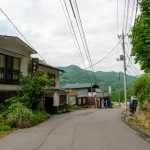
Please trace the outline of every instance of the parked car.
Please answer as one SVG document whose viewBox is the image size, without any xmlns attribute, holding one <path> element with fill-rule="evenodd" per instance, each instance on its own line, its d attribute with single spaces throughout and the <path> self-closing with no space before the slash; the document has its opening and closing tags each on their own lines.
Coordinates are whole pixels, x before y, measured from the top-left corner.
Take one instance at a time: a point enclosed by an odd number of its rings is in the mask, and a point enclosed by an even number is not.
<svg viewBox="0 0 150 150">
<path fill-rule="evenodd" d="M 138 103 L 138 100 L 135 98 L 131 98 L 129 102 L 129 115 L 131 115 L 135 113 Z"/>
</svg>

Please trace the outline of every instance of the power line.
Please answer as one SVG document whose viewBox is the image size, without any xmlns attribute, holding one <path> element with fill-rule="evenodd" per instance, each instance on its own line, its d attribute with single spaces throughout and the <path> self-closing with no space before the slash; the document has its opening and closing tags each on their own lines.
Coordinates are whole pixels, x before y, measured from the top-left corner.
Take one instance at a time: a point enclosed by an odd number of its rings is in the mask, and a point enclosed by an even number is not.
<svg viewBox="0 0 150 150">
<path fill-rule="evenodd" d="M 135 4 L 135 1 L 137 0 L 134 0 L 132 5 L 132 9 L 130 17 L 129 27 L 129 31 L 131 28 L 132 22 L 133 18 L 132 20 L 133 16 L 134 9 L 135 7 L 134 8 Z M 131 60 L 131 55 L 128 53 L 132 53 L 130 51 L 131 44 L 130 43 L 129 44 L 130 40 L 128 36 L 128 43 L 127 41 L 128 45 L 128 52 L 127 52 L 129 56 L 128 59 L 129 57 L 127 65 L 129 65 L 130 62 L 131 64 L 130 58 Z"/>
<path fill-rule="evenodd" d="M 122 65 L 117 66 L 119 65 L 115 66 L 113 66 L 105 67 L 107 66 L 103 67 L 98 67 L 99 68 L 109 68 L 114 67 L 118 67 L 122 66 L 123 67 Z M 97 68 L 97 67 L 96 67 L 96 68 Z"/>
<path fill-rule="evenodd" d="M 105 59 L 109 57 L 106 57 L 110 55 L 108 54 L 111 54 L 112 51 L 114 51 L 114 49 L 118 46 L 121 41 L 121 40 L 116 44 L 118 45 L 114 45 L 116 46 L 104 57 L 99 61 L 96 63 L 92 65 L 95 66 L 96 65 Z M 83 70 L 82 71 L 78 71 L 78 72 L 82 72 Z M 85 68 L 88 69 L 88 68 L 89 67 Z M 115 54 L 116 53 L 114 53 L 114 54 Z M 119 69 L 120 71 L 120 68 Z"/>
<path fill-rule="evenodd" d="M 117 35 L 118 33 L 119 28 L 118 17 L 118 0 L 117 1 Z"/>
<path fill-rule="evenodd" d="M 130 69 L 132 70 L 128 71 L 130 70 L 128 68 L 127 70 L 130 75 L 134 76 L 134 74 L 138 75 L 137 74 L 131 67 Z M 129 72 L 131 71 L 133 72 Z"/>
<path fill-rule="evenodd" d="M 126 6 L 126 0 L 125 0 L 125 4 L 124 11 L 123 24 L 123 30 L 124 30 L 125 18 Z"/>
<path fill-rule="evenodd" d="M 25 40 L 31 47 L 33 49 L 34 49 L 32 45 L 31 44 L 20 31 L 11 20 L 1 8 L 0 9 L 1 11 L 5 16 L 8 20 L 14 27 L 18 32 Z M 38 53 L 39 56 L 46 62 L 44 58 Z"/>
<path fill-rule="evenodd" d="M 79 26 L 75 13 L 73 7 L 71 0 L 69 0 L 70 2 L 71 7 L 74 15 L 74 17 L 76 21 L 77 26 L 80 36 L 83 46 L 85 50 L 86 55 L 89 62 L 89 60 L 88 55 L 86 51 L 86 49 L 83 38 L 82 37 L 82 36 Z M 89 63 L 89 65 L 90 65 L 90 64 Z"/>
<path fill-rule="evenodd" d="M 127 11 L 126 16 L 126 20 L 125 33 L 125 35 L 127 30 L 128 20 L 129 12 L 130 0 L 128 0 Z"/>
<path fill-rule="evenodd" d="M 139 72 L 133 64 L 129 57 L 127 53 L 126 54 L 129 59 L 129 60 L 133 66 L 135 70 L 136 70 L 139 75 L 140 73 Z"/>
<path fill-rule="evenodd" d="M 89 61 L 89 63 L 92 67 L 91 67 L 94 73 L 94 69 L 94 67 L 93 69 L 92 63 L 89 51 L 86 39 L 83 27 L 80 15 L 78 7 L 76 0 L 74 0 L 74 2 L 77 14 L 81 28 L 82 34 L 83 34 L 84 42 L 82 43 L 86 42 L 85 43 L 84 47 L 87 47 L 85 49 L 87 57 L 87 58 Z M 95 74 L 94 74 L 95 78 L 96 81 L 96 77 Z M 79 30 L 79 25 L 78 28 Z M 82 40 L 82 35 L 81 38 Z M 71 1 L 72 0 L 70 0 L 70 1 Z M 78 24 L 78 23 L 77 22 L 77 24 Z"/>
<path fill-rule="evenodd" d="M 130 17 L 129 26 L 129 28 L 128 33 L 131 28 L 133 17 L 134 8 L 135 4 L 135 0 L 133 2 L 132 9 Z M 131 44 L 129 44 L 128 48 L 128 52 L 129 54 L 129 49 Z M 129 42 L 129 36 L 128 38 L 128 44 Z"/>
<path fill-rule="evenodd" d="M 67 6 L 66 2 L 64 1 L 66 0 L 63 0 L 65 5 L 66 10 L 69 18 L 69 22 L 70 21 L 73 32 L 75 38 L 77 43 L 78 49 L 80 53 L 83 63 L 85 67 L 86 70 L 86 67 L 83 56 L 81 52 L 81 51 L 77 37 L 72 23 L 69 12 Z M 90 77 L 89 77 L 89 73 L 88 76 L 90 80 L 91 81 Z"/>
<path fill-rule="evenodd" d="M 116 46 L 104 57 L 99 61 L 96 63 L 92 65 L 94 66 L 96 65 L 105 59 L 109 54 L 111 54 L 112 51 L 118 46 L 121 41 L 121 40 L 116 44 L 118 45 L 114 45 Z M 90 65 L 87 69 L 90 67 L 91 67 Z"/>
<path fill-rule="evenodd" d="M 138 0 L 137 0 L 136 9 L 135 15 L 135 19 L 134 23 L 135 25 L 137 15 L 138 7 Z"/>
<path fill-rule="evenodd" d="M 140 73 L 139 72 L 133 64 L 129 57 L 127 53 L 126 54 L 129 59 L 129 60 L 133 66 L 135 70 L 136 70 L 139 75 Z"/>
<path fill-rule="evenodd" d="M 81 19 L 80 15 L 77 4 L 76 0 L 74 0 L 76 9 L 78 16 L 78 17 L 81 27 L 84 39 L 86 48 L 87 50 L 88 56 L 91 64 L 92 66 L 92 64 L 89 51 L 87 44 L 87 43 L 84 31 Z"/>
<path fill-rule="evenodd" d="M 135 0 L 133 2 L 132 9 L 130 17 L 129 26 L 129 31 L 130 29 L 132 24 L 133 12 L 134 12 Z"/>
<path fill-rule="evenodd" d="M 79 48 L 77 45 L 77 43 L 75 37 L 74 32 L 72 33 L 73 28 L 71 29 L 67 16 L 65 12 L 65 10 L 61 0 L 60 0 L 63 10 L 64 13 L 66 18 L 67 22 L 68 25 L 73 39 L 76 47 L 78 51 L 79 55 L 80 57 L 81 55 L 80 59 L 82 57 L 78 48 Z M 72 26 L 72 21 L 71 24 Z"/>
<path fill-rule="evenodd" d="M 20 34 L 26 41 L 29 45 L 33 48 L 31 44 L 30 43 L 19 30 L 9 18 L 6 14 L 7 13 L 3 13 L 5 12 L 0 8 L 1 11 L 9 21 Z"/>
<path fill-rule="evenodd" d="M 73 14 L 75 19 L 76 19 L 76 17 L 73 7 L 72 2 L 73 1 L 69 0 Z"/>
<path fill-rule="evenodd" d="M 109 54 L 113 53 L 111 52 L 115 50 L 114 49 L 118 46 L 121 41 L 121 39 L 117 44 L 116 46 L 115 44 L 115 46 L 109 53 L 96 63 L 92 65 L 95 66 L 96 65 L 105 59 L 108 58 Z M 91 68 L 89 67 L 85 69 Z"/>
</svg>

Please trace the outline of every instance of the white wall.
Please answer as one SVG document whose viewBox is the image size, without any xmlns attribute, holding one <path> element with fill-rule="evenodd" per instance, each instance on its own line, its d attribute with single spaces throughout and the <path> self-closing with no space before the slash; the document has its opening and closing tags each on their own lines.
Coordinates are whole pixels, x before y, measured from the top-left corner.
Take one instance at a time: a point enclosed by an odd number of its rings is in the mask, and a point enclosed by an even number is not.
<svg viewBox="0 0 150 150">
<path fill-rule="evenodd" d="M 93 93 L 89 92 L 88 91 L 88 96 L 91 97 L 95 97 L 96 96 L 96 92 L 91 92 Z"/>
<path fill-rule="evenodd" d="M 0 38 L 0 53 L 3 54 L 11 56 L 18 58 L 20 58 L 21 59 L 20 70 L 21 71 L 23 76 L 27 76 L 28 75 L 27 70 L 28 61 L 30 60 L 30 55 L 31 55 L 27 48 L 26 49 L 25 45 L 20 45 L 18 42 L 14 41 L 19 39 L 6 39 L 2 38 L 1 40 Z M 16 89 L 20 86 L 16 85 L 0 84 L 0 90 L 18 90 Z M 6 50 L 3 50 L 4 49 Z"/>
<path fill-rule="evenodd" d="M 0 84 L 0 90 L 5 91 L 5 90 L 10 91 L 17 91 L 21 89 L 20 85 L 12 85 L 4 84 Z"/>
<path fill-rule="evenodd" d="M 51 87 L 54 88 L 60 89 L 59 88 L 59 71 L 54 69 L 47 68 L 43 66 L 39 66 L 39 68 L 41 68 L 44 72 L 45 75 L 47 75 L 47 73 L 55 74 L 55 87 Z"/>
</svg>

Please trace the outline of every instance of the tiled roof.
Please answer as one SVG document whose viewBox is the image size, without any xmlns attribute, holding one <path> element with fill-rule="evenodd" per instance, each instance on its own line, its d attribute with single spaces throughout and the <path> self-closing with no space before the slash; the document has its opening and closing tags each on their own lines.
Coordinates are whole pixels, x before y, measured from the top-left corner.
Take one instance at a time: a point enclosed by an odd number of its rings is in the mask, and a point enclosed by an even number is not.
<svg viewBox="0 0 150 150">
<path fill-rule="evenodd" d="M 89 88 L 91 87 L 91 83 L 77 83 L 75 84 L 67 84 L 62 87 L 62 88 L 67 89 L 76 89 Z M 99 88 L 99 86 L 97 84 L 93 83 L 92 82 L 92 87 Z"/>
</svg>

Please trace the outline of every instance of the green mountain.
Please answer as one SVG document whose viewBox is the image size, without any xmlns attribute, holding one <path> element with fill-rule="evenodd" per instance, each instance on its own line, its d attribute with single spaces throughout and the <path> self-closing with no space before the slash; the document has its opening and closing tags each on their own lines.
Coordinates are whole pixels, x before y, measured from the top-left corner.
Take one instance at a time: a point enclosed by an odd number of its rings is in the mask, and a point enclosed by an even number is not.
<svg viewBox="0 0 150 150">
<path fill-rule="evenodd" d="M 94 73 L 91 71 L 89 71 L 82 69 L 79 67 L 75 65 L 69 65 L 71 66 L 63 67 L 57 67 L 65 71 L 67 73 L 65 73 L 60 76 L 60 84 L 62 85 L 74 83 L 97 83 L 100 87 L 101 90 L 106 91 L 108 90 L 108 86 L 110 86 L 112 87 L 112 91 L 117 91 L 119 86 L 119 73 L 112 71 L 114 72 L 107 72 L 99 71 L 95 72 L 95 76 Z M 126 75 L 127 81 L 127 90 L 130 90 L 134 81 L 135 81 L 136 77 L 130 76 L 131 75 Z M 124 85 L 124 73 L 120 72 L 120 88 L 123 89 Z"/>
</svg>

